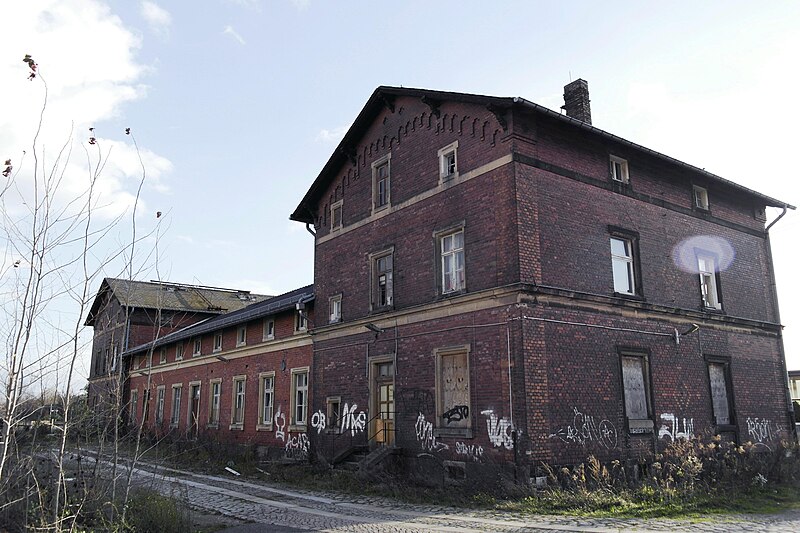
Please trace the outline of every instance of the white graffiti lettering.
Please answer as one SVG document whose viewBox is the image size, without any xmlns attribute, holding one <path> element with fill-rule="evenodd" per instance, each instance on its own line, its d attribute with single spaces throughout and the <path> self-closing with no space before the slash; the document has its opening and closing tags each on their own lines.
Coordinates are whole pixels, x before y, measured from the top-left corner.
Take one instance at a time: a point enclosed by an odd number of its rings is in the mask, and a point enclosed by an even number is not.
<svg viewBox="0 0 800 533">
<path fill-rule="evenodd" d="M 313 428 L 317 429 L 318 434 L 322 432 L 322 431 L 326 429 L 326 415 L 320 410 L 319 410 L 313 414 L 311 418 L 311 424 Z"/>
<path fill-rule="evenodd" d="M 583 446 L 590 442 L 596 442 L 608 449 L 616 448 L 618 440 L 617 431 L 614 425 L 608 419 L 603 419 L 598 423 L 594 416 L 587 415 L 574 407 L 573 410 L 574 413 L 573 424 L 566 427 L 558 429 L 555 433 L 550 434 L 547 438 L 557 438 L 566 443 L 575 443 Z"/>
<path fill-rule="evenodd" d="M 281 441 L 285 441 L 285 435 L 286 417 L 282 412 L 280 404 L 276 413 L 274 419 L 276 429 L 275 434 L 276 439 L 280 439 Z"/>
<path fill-rule="evenodd" d="M 775 439 L 780 432 L 776 424 L 773 423 L 770 419 L 762 418 L 752 418 L 748 417 L 746 420 L 748 435 L 754 442 L 756 444 L 760 444 L 768 448 L 769 448 L 765 441 L 771 441 Z"/>
<path fill-rule="evenodd" d="M 449 449 L 449 446 L 443 443 L 437 442 L 434 432 L 434 428 L 432 422 L 427 422 L 424 415 L 420 412 L 415 425 L 417 439 L 421 444 L 422 448 L 427 451 L 439 451 Z"/>
<path fill-rule="evenodd" d="M 290 434 L 285 446 L 285 456 L 289 458 L 300 459 L 304 459 L 307 457 L 309 448 L 309 440 L 306 433 L 300 433 L 293 436 Z"/>
<path fill-rule="evenodd" d="M 679 418 L 671 413 L 661 413 L 660 418 L 668 424 L 661 424 L 658 435 L 659 438 L 666 438 L 671 441 L 675 441 L 681 438 L 688 440 L 694 436 L 694 423 L 693 418 Z"/>
<path fill-rule="evenodd" d="M 365 412 L 361 411 L 356 414 L 357 404 L 353 403 L 351 407 L 345 404 L 342 411 L 341 423 L 342 433 L 350 429 L 351 436 L 364 431 L 367 417 Z"/>
<path fill-rule="evenodd" d="M 514 445 L 512 435 L 513 427 L 507 418 L 498 419 L 493 410 L 485 410 L 480 413 L 487 417 L 487 429 L 490 441 L 495 447 L 503 446 L 508 449 L 513 449 Z"/>
<path fill-rule="evenodd" d="M 478 445 L 471 445 L 458 441 L 455 444 L 455 450 L 456 454 L 465 456 L 473 461 L 477 462 L 481 462 L 483 457 L 484 451 L 483 447 Z"/>
</svg>

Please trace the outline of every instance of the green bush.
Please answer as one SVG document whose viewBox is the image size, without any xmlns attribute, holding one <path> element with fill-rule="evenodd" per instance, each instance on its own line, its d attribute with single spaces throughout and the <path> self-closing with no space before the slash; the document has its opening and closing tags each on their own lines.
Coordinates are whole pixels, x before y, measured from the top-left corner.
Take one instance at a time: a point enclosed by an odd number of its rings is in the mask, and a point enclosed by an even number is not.
<svg viewBox="0 0 800 533">
<path fill-rule="evenodd" d="M 154 491 L 146 490 L 139 490 L 131 497 L 126 515 L 126 530 L 141 533 L 188 533 L 192 531 L 190 518 L 188 512 L 178 504 L 176 500 L 162 495 Z"/>
</svg>

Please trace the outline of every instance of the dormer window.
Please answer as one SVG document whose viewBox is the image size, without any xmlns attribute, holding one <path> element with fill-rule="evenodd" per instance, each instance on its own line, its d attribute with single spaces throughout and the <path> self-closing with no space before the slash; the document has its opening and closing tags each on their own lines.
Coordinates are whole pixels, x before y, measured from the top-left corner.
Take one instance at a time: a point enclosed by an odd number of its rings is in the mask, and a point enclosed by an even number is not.
<svg viewBox="0 0 800 533">
<path fill-rule="evenodd" d="M 611 176 L 612 180 L 626 184 L 629 183 L 629 177 L 628 164 L 627 160 L 621 158 L 613 155 L 610 155 L 610 162 Z"/>
</svg>

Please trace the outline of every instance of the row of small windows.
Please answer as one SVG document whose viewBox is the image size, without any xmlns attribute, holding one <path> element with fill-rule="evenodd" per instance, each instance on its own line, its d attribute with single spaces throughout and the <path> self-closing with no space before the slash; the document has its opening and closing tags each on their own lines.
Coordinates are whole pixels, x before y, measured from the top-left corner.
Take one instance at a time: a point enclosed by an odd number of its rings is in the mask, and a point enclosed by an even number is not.
<svg viewBox="0 0 800 533">
<path fill-rule="evenodd" d="M 291 369 L 290 409 L 288 418 L 281 412 L 275 413 L 275 372 L 261 372 L 258 377 L 258 410 L 255 425 L 257 429 L 266 430 L 272 429 L 274 423 L 280 427 L 288 423 L 292 426 L 307 426 L 307 414 L 309 403 L 308 389 L 309 381 L 307 367 Z M 180 428 L 182 416 L 186 418 L 186 429 L 191 432 L 199 429 L 201 413 L 200 409 L 202 398 L 200 382 L 191 382 L 188 387 L 189 391 L 188 404 L 184 415 L 182 403 L 184 384 L 172 384 L 171 406 L 169 423 L 171 428 Z M 231 400 L 229 429 L 243 430 L 246 424 L 245 408 L 247 399 L 247 376 L 233 376 L 231 383 Z M 218 428 L 222 421 L 221 402 L 223 391 L 223 379 L 213 379 L 208 382 L 207 411 L 205 415 L 205 423 L 207 428 Z M 156 388 L 156 394 L 154 411 L 155 423 L 159 425 L 165 421 L 166 386 L 162 385 Z M 129 421 L 132 425 L 138 422 L 139 410 L 139 390 L 135 389 L 131 391 L 129 406 Z M 143 415 L 145 424 L 150 414 L 149 399 L 149 391 L 145 390 Z"/>
<path fill-rule="evenodd" d="M 372 163 L 371 167 L 372 173 L 372 211 L 376 212 L 391 205 L 391 152 L 385 156 Z M 439 180 L 443 183 L 458 177 L 458 160 L 457 156 L 458 140 L 438 150 L 439 172 Z M 343 201 L 339 200 L 330 206 L 330 229 L 333 231 L 341 228 L 343 224 Z"/>
<path fill-rule="evenodd" d="M 174 345 L 174 361 L 180 361 L 184 359 L 185 351 L 188 344 L 190 344 L 192 349 L 191 355 L 194 357 L 202 355 L 202 339 L 199 337 L 195 337 L 188 343 L 181 342 Z M 269 341 L 275 339 L 275 319 L 264 319 L 263 326 L 263 332 L 261 341 Z M 307 330 L 307 316 L 303 313 L 299 312 L 295 314 L 294 324 L 295 332 L 303 332 Z M 247 345 L 247 326 L 243 325 L 236 329 L 236 347 L 243 347 Z M 213 337 L 212 353 L 217 353 L 223 351 L 223 332 L 216 332 Z M 158 363 L 163 364 L 168 362 L 168 347 L 162 347 L 159 351 Z M 139 369 L 142 364 L 146 364 L 145 360 L 140 357 L 133 357 L 133 369 Z"/>
<path fill-rule="evenodd" d="M 629 166 L 628 161 L 615 155 L 610 155 L 609 161 L 610 165 L 610 175 L 612 180 L 618 182 L 625 184 L 630 183 Z M 693 207 L 700 210 L 705 211 L 709 211 L 709 198 L 707 189 L 697 185 L 693 185 L 692 193 Z"/>
<path fill-rule="evenodd" d="M 440 271 L 438 278 L 440 292 L 444 295 L 463 291 L 466 287 L 465 268 L 465 260 L 464 231 L 463 227 L 439 233 L 436 237 L 438 254 L 438 267 Z M 379 311 L 391 308 L 394 304 L 394 252 L 393 248 L 369 255 L 370 269 L 370 305 L 371 311 Z M 337 294 L 329 298 L 329 324 L 342 321 L 342 294 Z"/>
</svg>

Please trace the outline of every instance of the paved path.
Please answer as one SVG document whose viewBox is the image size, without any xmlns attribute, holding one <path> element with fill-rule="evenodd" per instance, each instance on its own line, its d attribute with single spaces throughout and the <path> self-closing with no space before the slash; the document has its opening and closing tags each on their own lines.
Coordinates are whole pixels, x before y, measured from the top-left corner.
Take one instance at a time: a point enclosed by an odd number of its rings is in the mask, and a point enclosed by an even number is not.
<svg viewBox="0 0 800 533">
<path fill-rule="evenodd" d="M 734 532 L 800 532 L 800 511 L 789 511 L 777 515 L 729 516 L 696 522 L 675 520 L 595 519 L 537 515 L 531 516 L 493 511 L 479 511 L 440 506 L 406 504 L 384 498 L 365 497 L 282 488 L 267 483 L 226 476 L 213 476 L 141 463 L 135 473 L 138 483 L 147 484 L 166 494 L 179 494 L 194 508 L 257 524 L 232 528 L 229 532 L 288 531 L 365 532 L 496 532 L 500 533 L 573 532 L 609 533 L 623 531 L 691 531 L 721 533 Z"/>
</svg>

